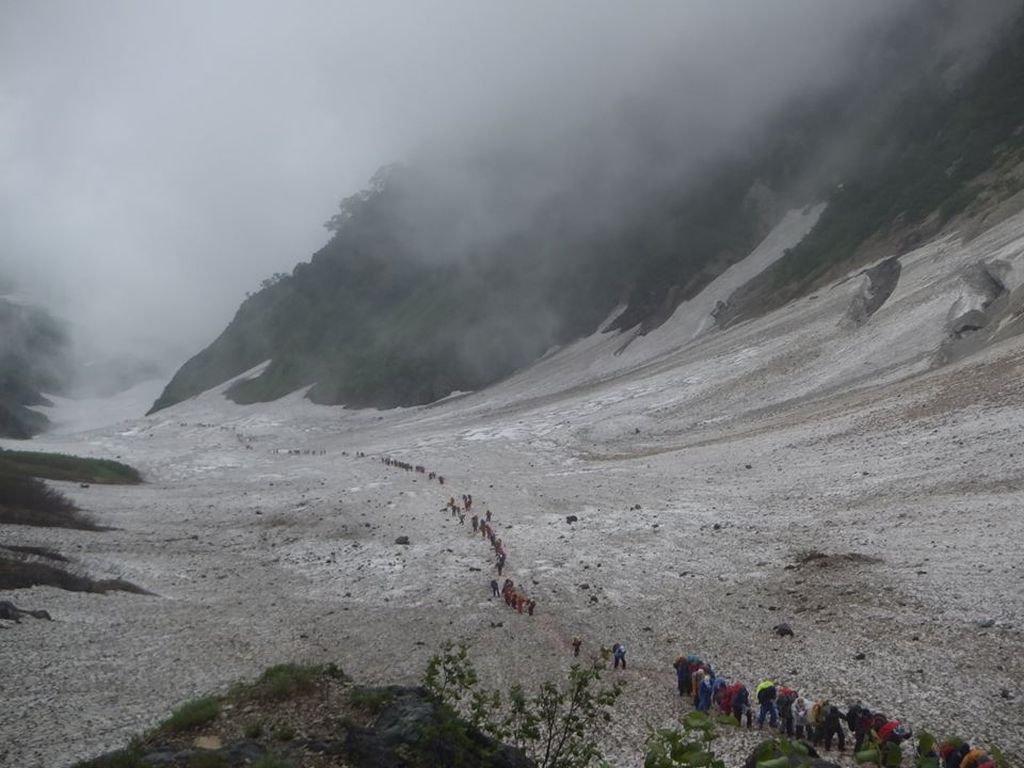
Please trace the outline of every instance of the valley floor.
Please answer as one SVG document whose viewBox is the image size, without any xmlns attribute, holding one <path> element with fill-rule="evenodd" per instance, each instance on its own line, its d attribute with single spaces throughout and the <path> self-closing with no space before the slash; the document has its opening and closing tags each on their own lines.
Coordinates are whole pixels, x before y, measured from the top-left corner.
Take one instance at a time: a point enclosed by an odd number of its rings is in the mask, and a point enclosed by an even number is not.
<svg viewBox="0 0 1024 768">
<path fill-rule="evenodd" d="M 640 765 L 646 726 L 671 726 L 687 708 L 676 695 L 673 658 L 698 652 L 726 676 L 754 684 L 768 675 L 809 695 L 880 708 L 911 726 L 999 745 L 1017 761 L 1024 759 L 1024 515 L 1024 342 L 1012 337 L 953 365 L 930 369 L 960 265 L 1002 248 L 1024 252 L 1024 221 L 1018 218 L 970 246 L 943 240 L 905 257 L 899 289 L 870 321 L 854 328 L 843 320 L 856 280 L 755 322 L 692 338 L 672 323 L 613 356 L 623 339 L 596 336 L 491 389 L 423 408 L 378 412 L 312 406 L 297 394 L 267 406 L 235 406 L 213 392 L 150 417 L 74 434 L 43 436 L 32 447 L 122 459 L 140 468 L 148 482 L 140 487 L 64 486 L 65 491 L 111 530 L 99 532 L 3 527 L 0 543 L 51 546 L 97 578 L 117 575 L 156 594 L 90 595 L 39 588 L 0 595 L 24 607 L 50 611 L 54 623 L 29 619 L 0 629 L 0 764 L 27 768 L 62 765 L 121 745 L 179 703 L 283 661 L 336 661 L 352 676 L 370 683 L 413 683 L 443 639 L 467 639 L 486 683 L 502 686 L 559 675 L 572 661 L 570 638 L 581 636 L 585 654 L 620 641 L 628 646 L 627 691 L 603 743 L 614 766 Z M 539 601 L 536 616 L 519 615 L 488 595 L 494 573 L 489 545 L 440 509 L 461 493 L 472 493 L 476 510 L 490 510 L 508 553 L 507 574 Z M 379 462 L 383 454 L 444 474 L 445 486 Z M 733 766 L 756 737 L 740 733 L 721 742 Z M 789 622 L 795 636 L 777 638 L 773 625 Z"/>
</svg>

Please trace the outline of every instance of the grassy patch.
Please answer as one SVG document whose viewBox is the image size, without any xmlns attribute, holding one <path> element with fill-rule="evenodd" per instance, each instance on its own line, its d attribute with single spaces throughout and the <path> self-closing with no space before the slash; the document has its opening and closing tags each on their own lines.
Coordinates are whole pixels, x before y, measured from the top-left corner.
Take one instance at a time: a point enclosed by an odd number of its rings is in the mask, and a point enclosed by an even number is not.
<svg viewBox="0 0 1024 768">
<path fill-rule="evenodd" d="M 351 690 L 349 699 L 352 706 L 365 711 L 369 714 L 374 715 L 379 713 L 393 698 L 392 693 L 386 689 L 382 688 L 376 688 L 356 687 Z"/>
<path fill-rule="evenodd" d="M 141 753 L 135 748 L 131 748 L 76 764 L 74 768 L 149 768 L 143 761 Z"/>
<path fill-rule="evenodd" d="M 117 579 L 94 580 L 86 576 L 72 573 L 52 564 L 36 561 L 28 561 L 14 557 L 5 557 L 0 551 L 0 590 L 11 590 L 28 588 L 36 586 L 49 586 L 70 591 L 103 594 L 115 591 L 120 591 L 138 594 L 152 594 L 128 581 Z"/>
<path fill-rule="evenodd" d="M 0 449 L 0 472 L 8 471 L 16 475 L 29 476 L 61 481 L 85 482 L 101 484 L 137 484 L 142 482 L 141 476 L 137 470 L 130 466 L 114 460 L 85 458 L 62 454 L 25 451 L 15 451 Z"/>
<path fill-rule="evenodd" d="M 243 729 L 243 733 L 246 738 L 255 740 L 260 738 L 263 734 L 264 730 L 261 721 L 253 721 L 245 725 Z"/>
<path fill-rule="evenodd" d="M 0 549 L 5 549 L 12 552 L 30 556 L 34 556 L 61 562 L 68 562 L 68 558 L 55 551 L 45 547 L 29 546 L 2 545 Z"/>
<path fill-rule="evenodd" d="M 15 525 L 68 528 L 83 530 L 100 530 L 99 526 L 86 516 L 80 513 L 71 500 L 58 491 L 48 487 L 41 481 L 33 477 L 20 475 L 0 469 L 0 523 Z"/>
<path fill-rule="evenodd" d="M 177 733 L 189 730 L 212 721 L 218 716 L 221 704 L 217 697 L 205 697 L 184 703 L 172 712 L 172 716 L 162 723 L 160 728 L 173 733 Z"/>
<path fill-rule="evenodd" d="M 277 700 L 284 700 L 309 692 L 315 688 L 317 677 L 323 672 L 322 667 L 315 665 L 282 664 L 273 666 L 264 671 L 251 690 L 254 694 Z"/>
<path fill-rule="evenodd" d="M 273 735 L 276 740 L 283 741 L 291 741 L 296 737 L 297 733 L 294 727 L 289 723 L 286 722 L 279 725 L 275 730 Z"/>
<path fill-rule="evenodd" d="M 262 756 L 254 765 L 254 768 L 292 768 L 293 764 L 283 759 L 270 754 Z"/>
</svg>

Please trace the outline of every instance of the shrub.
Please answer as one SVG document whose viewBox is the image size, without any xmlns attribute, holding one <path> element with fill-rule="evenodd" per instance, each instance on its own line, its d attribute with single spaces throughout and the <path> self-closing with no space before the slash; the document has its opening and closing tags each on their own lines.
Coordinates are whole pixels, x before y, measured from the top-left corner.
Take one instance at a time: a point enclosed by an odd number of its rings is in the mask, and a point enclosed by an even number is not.
<svg viewBox="0 0 1024 768">
<path fill-rule="evenodd" d="M 254 686 L 255 691 L 276 700 L 283 700 L 312 690 L 315 686 L 317 676 L 321 673 L 322 668 L 314 665 L 280 664 L 271 667 L 264 671 Z"/>
<path fill-rule="evenodd" d="M 261 722 L 257 721 L 253 721 L 245 725 L 243 732 L 244 736 L 249 739 L 259 739 L 263 734 L 263 726 Z"/>
<path fill-rule="evenodd" d="M 274 731 L 274 738 L 280 741 L 290 741 L 295 738 L 297 734 L 295 728 L 289 723 L 285 722 L 280 724 Z"/>
<path fill-rule="evenodd" d="M 220 701 L 214 697 L 205 697 L 184 703 L 172 712 L 172 716 L 162 723 L 160 727 L 173 733 L 186 731 L 209 722 L 216 718 L 220 710 Z"/>
<path fill-rule="evenodd" d="M 464 715 L 474 727 L 521 750 L 541 768 L 584 768 L 602 756 L 593 737 L 599 726 L 605 726 L 612 718 L 612 708 L 622 692 L 625 684 L 620 680 L 609 686 L 599 685 L 610 654 L 606 651 L 588 666 L 573 665 L 562 683 L 547 681 L 531 696 L 519 684 L 511 687 L 507 703 L 499 690 L 484 691 L 477 688 L 478 676 L 468 656 L 468 646 L 446 642 L 439 653 L 430 659 L 423 677 L 423 685 L 454 714 Z M 441 726 L 445 733 L 432 734 L 440 738 L 467 740 L 466 729 L 451 718 Z"/>
</svg>

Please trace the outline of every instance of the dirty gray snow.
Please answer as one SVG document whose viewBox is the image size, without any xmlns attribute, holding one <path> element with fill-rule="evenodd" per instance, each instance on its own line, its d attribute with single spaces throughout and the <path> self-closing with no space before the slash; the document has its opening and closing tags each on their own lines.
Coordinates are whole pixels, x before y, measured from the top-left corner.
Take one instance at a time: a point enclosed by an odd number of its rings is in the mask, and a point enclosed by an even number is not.
<svg viewBox="0 0 1024 768">
<path fill-rule="evenodd" d="M 889 298 L 860 325 L 844 321 L 863 279 L 841 281 L 759 320 L 718 332 L 707 319 L 716 302 L 804 235 L 821 209 L 791 214 L 741 270 L 724 276 L 657 330 L 623 347 L 620 334 L 598 334 L 561 350 L 491 389 L 424 407 L 381 412 L 314 406 L 297 393 L 273 404 L 239 407 L 215 390 L 152 416 L 123 419 L 115 401 L 79 409 L 90 430 L 74 431 L 58 411 L 62 434 L 43 435 L 28 447 L 120 459 L 138 467 L 149 481 L 141 487 L 60 486 L 110 531 L 99 532 L 3 527 L 5 543 L 53 547 L 99 578 L 120 576 L 156 595 L 93 595 L 38 588 L 0 596 L 50 613 L 55 621 L 8 625 L 0 634 L 0 764 L 21 767 L 62 765 L 121 745 L 180 703 L 281 661 L 334 661 L 368 684 L 414 682 L 443 639 L 467 638 L 488 683 L 500 685 L 558 675 L 571 661 L 570 637 L 582 636 L 584 653 L 622 641 L 630 651 L 619 724 L 603 738 L 613 765 L 639 765 L 646 726 L 669 726 L 687 709 L 676 696 L 672 660 L 681 653 L 699 652 L 724 674 L 751 684 L 769 675 L 814 696 L 878 707 L 912 725 L 998 745 L 1019 759 L 1024 755 L 1021 703 L 1024 698 L 1024 516 L 1024 339 L 1012 335 L 946 367 L 934 367 L 971 266 L 999 259 L 1024 276 L 1024 214 L 964 244 L 953 234 L 903 256 L 897 285 Z M 450 494 L 472 493 L 476 510 L 491 509 L 508 554 L 506 573 L 538 600 L 537 616 L 517 615 L 489 596 L 490 547 L 440 510 Z M 446 485 L 381 464 L 383 454 L 444 474 Z M 732 766 L 754 736 L 741 733 L 721 742 Z M 794 568 L 798 556 L 817 551 L 833 557 Z M 778 637 L 771 628 L 785 621 L 795 636 Z"/>
</svg>

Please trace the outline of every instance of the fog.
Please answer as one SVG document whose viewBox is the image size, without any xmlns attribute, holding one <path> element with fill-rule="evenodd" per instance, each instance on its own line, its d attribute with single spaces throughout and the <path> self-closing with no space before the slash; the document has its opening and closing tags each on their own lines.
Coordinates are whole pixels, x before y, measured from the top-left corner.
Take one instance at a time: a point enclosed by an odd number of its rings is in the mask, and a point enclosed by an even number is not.
<svg viewBox="0 0 1024 768">
<path fill-rule="evenodd" d="M 847 75 L 863 32 L 919 5 L 911 0 L 759 0 L 620 3 L 583 1 L 551 3 L 411 2 L 135 2 L 4 3 L 0 8 L 0 276 L 13 279 L 19 292 L 70 320 L 78 337 L 107 351 L 140 350 L 177 364 L 215 338 L 246 294 L 273 272 L 288 271 L 327 241 L 323 223 L 386 162 L 416 159 L 426 167 L 453 169 L 437 176 L 442 198 L 466 205 L 466 229 L 476 233 L 521 225 L 534 201 L 570 187 L 581 162 L 603 164 L 591 216 L 604 217 L 626 198 L 621 189 L 631 177 L 670 170 L 673 179 L 745 140 L 774 106 Z M 526 159 L 500 206 L 475 206 L 479 166 L 459 160 L 499 150 Z M 963 36 L 971 44 L 991 21 L 973 6 Z"/>
</svg>

